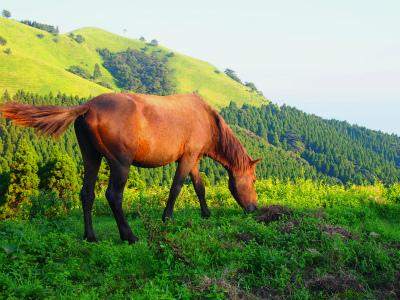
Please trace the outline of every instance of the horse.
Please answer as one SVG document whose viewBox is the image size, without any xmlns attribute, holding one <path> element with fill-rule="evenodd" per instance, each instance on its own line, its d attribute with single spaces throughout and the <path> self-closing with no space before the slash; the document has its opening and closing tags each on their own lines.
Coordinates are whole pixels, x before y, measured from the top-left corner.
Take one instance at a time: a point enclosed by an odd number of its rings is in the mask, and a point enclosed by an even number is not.
<svg viewBox="0 0 400 300">
<path fill-rule="evenodd" d="M 185 179 L 189 174 L 200 204 L 201 216 L 207 218 L 211 215 L 205 199 L 205 188 L 199 170 L 199 161 L 203 156 L 207 156 L 218 162 L 227 170 L 229 177 L 229 189 L 236 202 L 247 212 L 253 212 L 257 207 L 257 197 L 255 189 L 256 165 L 260 160 L 253 160 L 218 112 L 209 105 L 197 94 L 180 94 L 165 96 L 125 93 L 109 93 L 100 95 L 81 105 L 68 107 L 60 106 L 36 106 L 12 102 L 7 102 L 0 105 L 0 112 L 2 116 L 13 121 L 16 125 L 34 128 L 38 134 L 58 138 L 74 121 L 74 128 L 84 163 L 84 177 L 80 197 L 83 209 L 84 223 L 84 239 L 90 242 L 95 242 L 96 238 L 92 223 L 92 207 L 95 196 L 95 184 L 102 158 L 105 157 L 110 167 L 110 175 L 106 196 L 116 221 L 121 239 L 134 244 L 138 239 L 133 233 L 122 210 L 123 191 L 127 181 L 130 166 L 153 168 L 177 162 L 177 167 L 162 218 L 163 222 L 172 217 L 174 205 Z"/>
</svg>

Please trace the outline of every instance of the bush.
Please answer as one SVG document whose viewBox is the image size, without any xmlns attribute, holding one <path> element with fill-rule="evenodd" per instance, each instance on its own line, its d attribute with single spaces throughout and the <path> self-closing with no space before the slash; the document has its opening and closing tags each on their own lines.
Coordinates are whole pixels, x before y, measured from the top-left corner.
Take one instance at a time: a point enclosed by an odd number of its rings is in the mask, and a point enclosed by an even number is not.
<svg viewBox="0 0 400 300">
<path fill-rule="evenodd" d="M 6 18 L 10 18 L 11 16 L 11 15 L 10 11 L 4 9 L 2 12 L 2 16 Z"/>
<path fill-rule="evenodd" d="M 66 70 L 85 79 L 91 79 L 92 76 L 91 75 L 87 70 L 79 66 L 75 65 L 74 65 L 66 69 Z"/>
<path fill-rule="evenodd" d="M 234 70 L 228 68 L 226 69 L 225 69 L 224 73 L 232 79 L 237 82 L 242 84 L 242 82 L 240 78 L 238 76 Z"/>
<path fill-rule="evenodd" d="M 7 40 L 1 36 L 0 37 L 0 45 L 3 46 L 7 44 Z"/>
<path fill-rule="evenodd" d="M 110 84 L 106 82 L 100 81 L 101 82 L 97 82 L 97 84 L 107 88 L 109 89 L 113 89 L 113 88 Z"/>
<path fill-rule="evenodd" d="M 67 216 L 71 210 L 69 206 L 60 198 L 53 192 L 41 191 L 39 195 L 31 197 L 31 205 L 26 209 L 30 212 L 25 214 L 30 218 L 43 217 L 50 219 L 62 217 Z"/>
<path fill-rule="evenodd" d="M 150 43 L 149 44 L 149 45 L 154 46 L 158 46 L 158 41 L 156 39 L 152 39 Z"/>
<path fill-rule="evenodd" d="M 75 36 L 74 40 L 78 43 L 82 43 L 86 40 L 85 39 L 82 35 L 79 35 Z"/>
<path fill-rule="evenodd" d="M 43 39 L 44 38 L 44 34 L 40 33 L 36 35 L 39 39 Z"/>
<path fill-rule="evenodd" d="M 73 40 L 77 42 L 78 43 L 82 43 L 86 40 L 85 39 L 82 35 L 77 34 L 79 35 L 76 35 L 72 33 L 71 32 L 68 36 Z"/>
<path fill-rule="evenodd" d="M 74 207 L 78 206 L 79 196 L 78 198 L 79 188 L 79 181 L 75 164 L 68 154 L 64 154 L 56 150 L 51 159 L 47 162 L 42 171 L 45 176 L 43 183 L 45 189 L 52 192 L 64 202 L 64 209 L 69 210 Z"/>
<path fill-rule="evenodd" d="M 11 55 L 12 53 L 12 52 L 11 48 L 6 48 L 3 52 L 8 55 Z"/>
</svg>

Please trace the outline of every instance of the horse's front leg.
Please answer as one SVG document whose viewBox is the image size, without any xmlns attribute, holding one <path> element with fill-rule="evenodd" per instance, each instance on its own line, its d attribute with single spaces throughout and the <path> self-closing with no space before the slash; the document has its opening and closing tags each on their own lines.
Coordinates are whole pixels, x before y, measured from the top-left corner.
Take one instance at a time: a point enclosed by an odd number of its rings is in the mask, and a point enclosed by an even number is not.
<svg viewBox="0 0 400 300">
<path fill-rule="evenodd" d="M 210 216 L 210 212 L 205 199 L 205 189 L 204 184 L 199 171 L 198 165 L 196 164 L 194 168 L 190 171 L 190 175 L 195 191 L 200 203 L 201 212 L 201 216 L 204 218 L 208 218 Z"/>
<path fill-rule="evenodd" d="M 180 192 L 185 179 L 196 162 L 196 158 L 192 157 L 182 157 L 178 165 L 173 181 L 170 191 L 169 196 L 166 207 L 163 213 L 162 218 L 164 222 L 168 219 L 172 217 L 175 202 Z"/>
</svg>

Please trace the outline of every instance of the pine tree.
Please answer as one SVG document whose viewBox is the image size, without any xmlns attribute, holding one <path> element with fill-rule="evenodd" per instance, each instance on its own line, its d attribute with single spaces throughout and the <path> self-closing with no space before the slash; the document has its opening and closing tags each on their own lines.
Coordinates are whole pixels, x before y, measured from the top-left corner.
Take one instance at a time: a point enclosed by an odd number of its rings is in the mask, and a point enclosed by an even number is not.
<svg viewBox="0 0 400 300">
<path fill-rule="evenodd" d="M 9 184 L 5 199 L 5 211 L 7 216 L 13 216 L 17 214 L 19 210 L 23 208 L 22 206 L 31 204 L 29 198 L 38 194 L 39 178 L 37 174 L 38 170 L 38 157 L 30 144 L 26 140 L 22 140 L 19 145 L 17 151 L 14 156 L 13 161 L 10 165 Z"/>
<path fill-rule="evenodd" d="M 45 189 L 49 190 L 55 193 L 55 195 L 63 200 L 64 204 L 64 208 L 67 210 L 77 205 L 79 198 L 79 181 L 78 174 L 76 166 L 74 162 L 69 155 L 63 152 L 56 150 L 49 161 L 44 169 L 44 175 L 46 178 L 44 181 L 44 185 Z"/>
<path fill-rule="evenodd" d="M 127 187 L 130 188 L 138 189 L 139 190 L 144 189 L 146 185 L 145 182 L 142 177 L 139 173 L 137 168 L 135 167 L 131 167 L 130 170 L 128 179 L 127 183 Z"/>
<path fill-rule="evenodd" d="M 94 79 L 96 79 L 102 76 L 102 75 L 99 64 L 96 63 L 94 67 L 93 78 Z"/>
</svg>

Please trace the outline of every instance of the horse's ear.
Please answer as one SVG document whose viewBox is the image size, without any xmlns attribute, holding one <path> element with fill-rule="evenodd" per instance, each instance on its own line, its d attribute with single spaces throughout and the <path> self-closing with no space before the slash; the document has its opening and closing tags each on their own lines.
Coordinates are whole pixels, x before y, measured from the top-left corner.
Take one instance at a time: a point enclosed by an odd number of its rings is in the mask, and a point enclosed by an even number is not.
<svg viewBox="0 0 400 300">
<path fill-rule="evenodd" d="M 254 165 L 262 161 L 262 158 L 259 158 L 251 161 L 251 165 Z"/>
</svg>

